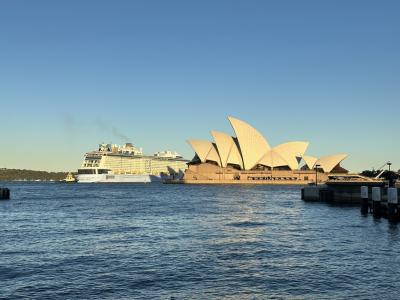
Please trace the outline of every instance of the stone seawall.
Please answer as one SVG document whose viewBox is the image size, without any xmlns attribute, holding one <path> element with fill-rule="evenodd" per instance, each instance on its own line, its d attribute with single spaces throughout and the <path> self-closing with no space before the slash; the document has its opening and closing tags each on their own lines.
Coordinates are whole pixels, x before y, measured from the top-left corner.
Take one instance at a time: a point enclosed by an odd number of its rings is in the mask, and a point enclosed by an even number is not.
<svg viewBox="0 0 400 300">
<path fill-rule="evenodd" d="M 171 184 L 208 184 L 212 185 L 221 184 L 230 184 L 234 185 L 238 184 L 251 185 L 297 185 L 302 186 L 306 185 L 310 183 L 309 181 L 305 181 L 279 180 L 226 180 L 168 180 L 164 183 Z"/>
</svg>

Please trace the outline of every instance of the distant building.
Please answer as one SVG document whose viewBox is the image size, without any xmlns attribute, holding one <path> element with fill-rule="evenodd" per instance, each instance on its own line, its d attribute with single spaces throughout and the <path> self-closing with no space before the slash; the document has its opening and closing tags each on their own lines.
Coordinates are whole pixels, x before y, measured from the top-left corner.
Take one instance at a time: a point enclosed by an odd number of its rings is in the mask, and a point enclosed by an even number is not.
<svg viewBox="0 0 400 300">
<path fill-rule="evenodd" d="M 297 184 L 305 184 L 316 181 L 323 182 L 327 180 L 330 174 L 345 174 L 349 172 L 339 165 L 346 158 L 348 154 L 336 154 L 318 158 L 313 156 L 305 155 L 309 143 L 304 141 L 294 141 L 271 147 L 267 140 L 254 128 L 246 122 L 232 117 L 227 117 L 237 136 L 233 137 L 223 132 L 210 131 L 215 142 L 191 139 L 187 141 L 195 151 L 195 155 L 185 173 L 184 181 L 190 183 L 251 183 L 286 184 L 290 183 Z"/>
<path fill-rule="evenodd" d="M 154 156 L 158 157 L 167 158 L 182 158 L 182 156 L 176 152 L 174 151 L 167 150 L 165 151 L 161 151 L 154 154 Z"/>
</svg>

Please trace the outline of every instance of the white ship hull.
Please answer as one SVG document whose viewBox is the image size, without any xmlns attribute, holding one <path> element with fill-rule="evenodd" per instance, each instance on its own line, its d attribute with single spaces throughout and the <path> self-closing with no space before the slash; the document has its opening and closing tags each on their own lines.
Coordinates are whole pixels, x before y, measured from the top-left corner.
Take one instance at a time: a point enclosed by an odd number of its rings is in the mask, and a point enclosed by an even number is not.
<svg viewBox="0 0 400 300">
<path fill-rule="evenodd" d="M 162 177 L 153 175 L 145 174 L 80 174 L 76 177 L 79 183 L 141 183 L 160 182 Z"/>
</svg>

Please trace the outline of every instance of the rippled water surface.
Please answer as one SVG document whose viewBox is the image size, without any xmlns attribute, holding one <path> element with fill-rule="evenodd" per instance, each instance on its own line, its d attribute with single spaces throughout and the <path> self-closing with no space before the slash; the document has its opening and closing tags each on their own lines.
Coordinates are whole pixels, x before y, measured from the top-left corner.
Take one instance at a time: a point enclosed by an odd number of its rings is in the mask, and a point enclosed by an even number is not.
<svg viewBox="0 0 400 300">
<path fill-rule="evenodd" d="M 202 186 L 153 184 L 141 185 L 22 184 L 8 183 L 8 187 L 12 190 L 12 201 L 0 201 L 0 299 L 222 299 L 256 299 L 277 298 L 318 299 L 331 298 L 394 299 L 400 296 L 400 227 L 360 215 L 358 207 L 338 207 L 300 201 L 300 187 L 260 186 Z"/>
</svg>

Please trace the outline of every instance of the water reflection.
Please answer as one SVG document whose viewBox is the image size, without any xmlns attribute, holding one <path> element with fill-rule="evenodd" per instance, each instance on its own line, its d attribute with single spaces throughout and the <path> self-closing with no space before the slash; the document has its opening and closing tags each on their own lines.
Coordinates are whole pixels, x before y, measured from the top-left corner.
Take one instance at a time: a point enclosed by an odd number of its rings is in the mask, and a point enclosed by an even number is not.
<svg viewBox="0 0 400 300">
<path fill-rule="evenodd" d="M 299 187 L 239 186 L 130 185 L 80 185 L 12 184 L 14 199 L 5 203 L 0 202 L 0 225 L 2 229 L 0 248 L 1 257 L 0 270 L 0 295 L 6 298 L 46 298 L 56 299 L 73 298 L 98 299 L 133 298 L 138 299 L 161 298 L 253 299 L 258 298 L 353 298 L 368 294 L 368 298 L 396 298 L 400 283 L 396 275 L 400 266 L 395 250 L 400 247 L 399 228 L 383 219 L 379 220 L 362 216 L 357 207 L 334 207 L 321 204 L 309 204 L 301 201 Z"/>
</svg>

